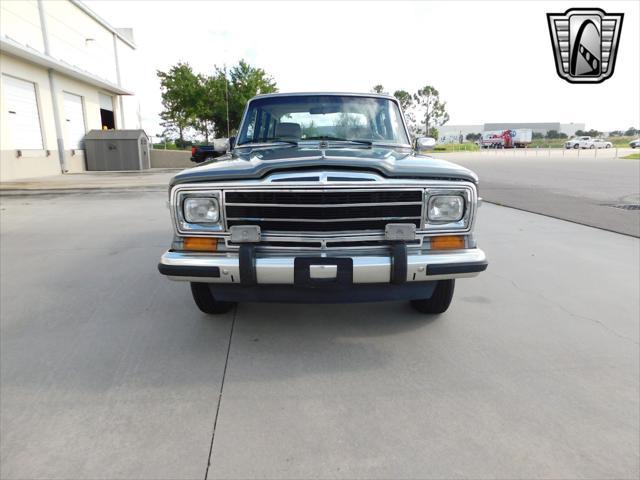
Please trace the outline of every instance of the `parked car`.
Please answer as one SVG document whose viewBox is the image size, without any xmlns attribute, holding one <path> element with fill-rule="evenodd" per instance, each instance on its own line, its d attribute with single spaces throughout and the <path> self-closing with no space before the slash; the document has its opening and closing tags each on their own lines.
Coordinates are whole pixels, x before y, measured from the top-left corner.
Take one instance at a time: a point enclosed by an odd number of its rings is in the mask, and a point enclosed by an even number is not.
<svg viewBox="0 0 640 480">
<path fill-rule="evenodd" d="M 435 139 L 420 137 L 412 144 L 397 98 L 385 95 L 316 93 L 312 94 L 272 94 L 256 96 L 248 102 L 233 149 L 218 161 L 178 173 L 170 182 L 169 205 L 175 232 L 171 248 L 160 257 L 159 271 L 171 279 L 190 282 L 193 299 L 202 312 L 214 314 L 228 312 L 238 301 L 312 302 L 325 303 L 395 300 L 409 300 L 417 312 L 438 314 L 450 307 L 456 278 L 476 276 L 487 268 L 487 256 L 477 245 L 474 227 L 478 205 L 478 176 L 466 168 L 418 153 L 435 145 Z"/>
<path fill-rule="evenodd" d="M 579 136 L 581 137 L 576 137 L 571 139 L 566 142 L 565 143 L 565 148 L 568 149 L 574 148 L 575 149 L 582 148 L 586 148 L 587 143 L 591 141 L 593 137 L 587 136 Z"/>
<path fill-rule="evenodd" d="M 586 141 L 584 145 L 581 145 L 581 148 L 597 149 L 604 148 L 612 148 L 612 143 L 601 138 L 595 138 L 587 142 Z"/>
<path fill-rule="evenodd" d="M 225 154 L 227 150 L 226 145 L 222 143 L 215 144 L 211 145 L 195 145 L 191 147 L 191 156 L 190 160 L 196 163 L 200 163 L 217 158 Z"/>
<path fill-rule="evenodd" d="M 640 148 L 640 138 L 633 140 L 629 143 L 629 146 L 634 149 L 636 148 Z"/>
</svg>

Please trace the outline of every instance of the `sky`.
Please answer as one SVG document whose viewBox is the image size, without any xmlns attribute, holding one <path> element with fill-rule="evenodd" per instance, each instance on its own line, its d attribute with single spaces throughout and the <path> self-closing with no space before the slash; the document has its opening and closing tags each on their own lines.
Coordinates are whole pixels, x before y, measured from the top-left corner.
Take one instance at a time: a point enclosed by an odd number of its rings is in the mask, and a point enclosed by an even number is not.
<svg viewBox="0 0 640 480">
<path fill-rule="evenodd" d="M 165 70 L 179 61 L 187 62 L 199 73 L 212 72 L 214 65 L 232 65 L 242 58 L 273 76 L 282 92 L 319 91 L 369 92 L 375 84 L 382 84 L 389 93 L 401 88 L 412 93 L 428 83 L 438 89 L 447 106 L 451 125 L 482 124 L 488 122 L 538 122 L 585 123 L 586 127 L 604 131 L 640 127 L 640 4 L 637 0 L 588 2 L 540 1 L 355 1 L 351 2 L 279 1 L 132 1 L 84 0 L 85 4 L 113 26 L 133 28 L 139 66 L 134 87 L 140 101 L 143 127 L 151 135 L 162 133 L 158 115 L 162 108 L 156 69 Z M 561 13 L 572 7 L 599 7 L 610 13 L 625 13 L 614 76 L 600 84 L 580 85 L 567 83 L 556 74 L 546 17 L 546 13 Z"/>
</svg>

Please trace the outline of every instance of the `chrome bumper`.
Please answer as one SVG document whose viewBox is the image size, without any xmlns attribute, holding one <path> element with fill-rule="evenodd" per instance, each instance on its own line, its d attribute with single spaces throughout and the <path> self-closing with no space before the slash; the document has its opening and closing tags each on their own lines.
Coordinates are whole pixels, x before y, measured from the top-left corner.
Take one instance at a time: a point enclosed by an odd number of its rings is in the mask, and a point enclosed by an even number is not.
<svg viewBox="0 0 640 480">
<path fill-rule="evenodd" d="M 314 276 L 313 270 L 318 274 L 317 279 L 325 282 L 335 269 L 330 262 L 333 257 L 317 256 L 318 265 L 314 265 L 314 260 L 302 253 L 298 256 L 261 256 L 252 252 L 247 261 L 247 255 L 239 254 L 202 254 L 168 251 L 162 256 L 158 267 L 160 272 L 173 280 L 196 282 L 248 285 L 267 284 L 292 285 L 296 284 L 296 268 L 300 269 L 300 263 L 295 260 L 304 257 L 307 277 Z M 475 277 L 488 266 L 486 256 L 482 250 L 475 248 L 435 253 L 417 254 L 397 254 L 362 256 L 341 255 L 336 257 L 336 265 L 342 259 L 349 259 L 352 265 L 350 281 L 354 284 L 367 284 L 421 282 L 444 279 Z M 329 271 L 323 272 L 324 267 Z"/>
</svg>

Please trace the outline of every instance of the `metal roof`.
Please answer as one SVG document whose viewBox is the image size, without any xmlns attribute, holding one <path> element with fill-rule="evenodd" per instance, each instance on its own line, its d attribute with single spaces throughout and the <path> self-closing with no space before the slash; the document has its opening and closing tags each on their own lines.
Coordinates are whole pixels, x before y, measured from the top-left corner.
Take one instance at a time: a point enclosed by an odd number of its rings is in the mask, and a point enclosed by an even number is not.
<svg viewBox="0 0 640 480">
<path fill-rule="evenodd" d="M 141 136 L 148 138 L 144 130 L 140 129 L 132 130 L 99 130 L 95 129 L 97 130 L 92 130 L 85 135 L 84 140 L 99 140 L 103 139 L 108 140 L 137 140 Z"/>
</svg>

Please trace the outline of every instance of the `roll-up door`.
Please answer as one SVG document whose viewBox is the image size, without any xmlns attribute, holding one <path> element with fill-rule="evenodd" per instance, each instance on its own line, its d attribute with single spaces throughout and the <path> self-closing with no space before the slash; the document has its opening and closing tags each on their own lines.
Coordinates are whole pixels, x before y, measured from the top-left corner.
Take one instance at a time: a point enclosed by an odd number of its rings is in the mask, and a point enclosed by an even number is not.
<svg viewBox="0 0 640 480">
<path fill-rule="evenodd" d="M 35 87 L 34 83 L 14 78 L 7 75 L 2 75 L 2 86 L 3 86 L 6 114 L 9 130 L 9 136 L 12 148 L 19 149 L 43 149 L 43 141 Z"/>
<path fill-rule="evenodd" d="M 85 130 L 85 126 L 82 97 L 77 95 L 66 92 L 64 92 L 64 123 L 65 127 L 67 148 L 72 149 L 83 149 L 82 141 L 86 132 Z"/>
</svg>

